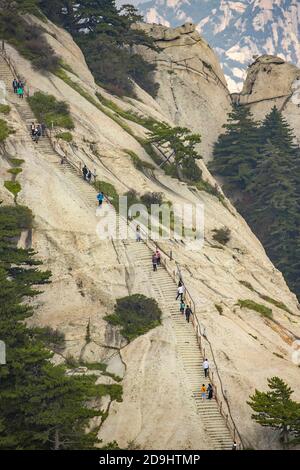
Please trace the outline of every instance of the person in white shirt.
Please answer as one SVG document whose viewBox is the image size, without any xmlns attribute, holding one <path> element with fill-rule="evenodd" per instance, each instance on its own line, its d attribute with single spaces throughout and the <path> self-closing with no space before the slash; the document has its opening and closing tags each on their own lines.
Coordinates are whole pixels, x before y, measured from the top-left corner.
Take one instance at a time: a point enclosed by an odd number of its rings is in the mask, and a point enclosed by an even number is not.
<svg viewBox="0 0 300 470">
<path fill-rule="evenodd" d="M 180 283 L 178 287 L 177 292 L 176 301 L 180 296 L 180 301 L 183 302 L 183 295 L 185 290 L 184 286 Z"/>
<path fill-rule="evenodd" d="M 208 377 L 209 367 L 209 363 L 207 359 L 205 359 L 203 363 L 203 366 L 205 377 Z"/>
</svg>

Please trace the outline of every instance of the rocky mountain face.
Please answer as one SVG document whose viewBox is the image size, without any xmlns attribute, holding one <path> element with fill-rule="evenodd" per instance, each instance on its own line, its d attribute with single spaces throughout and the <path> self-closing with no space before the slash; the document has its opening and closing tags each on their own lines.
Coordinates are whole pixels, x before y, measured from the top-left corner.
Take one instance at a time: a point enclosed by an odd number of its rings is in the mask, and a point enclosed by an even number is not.
<svg viewBox="0 0 300 470">
<path fill-rule="evenodd" d="M 289 62 L 300 65 L 300 47 L 299 43 L 300 25 L 300 3 L 296 0 L 243 0 L 239 1 L 217 0 L 151 0 L 144 3 L 138 3 L 138 7 L 143 14 L 147 22 L 159 23 L 169 26 L 177 26 L 185 22 L 191 22 L 195 23 L 200 34 L 205 38 L 218 54 L 231 91 L 241 90 L 242 84 L 248 64 L 252 62 L 253 56 L 262 54 L 277 55 Z"/>
<path fill-rule="evenodd" d="M 183 243 L 164 239 L 161 246 L 167 254 L 172 250 L 174 259 L 180 263 L 182 273 L 196 305 L 196 314 L 212 347 L 233 417 L 248 448 L 276 448 L 277 436 L 252 422 L 250 409 L 246 402 L 255 389 L 266 389 L 266 377 L 281 376 L 295 391 L 295 399 L 300 399 L 298 383 L 298 366 L 292 361 L 293 341 L 300 336 L 300 317 L 297 299 L 289 290 L 281 273 L 275 269 L 258 240 L 228 200 L 222 200 L 204 190 L 200 191 L 166 175 L 152 160 L 140 143 L 147 135 L 147 129 L 104 107 L 95 106 L 96 92 L 126 111 L 174 124 L 184 124 L 201 132 L 207 155 L 231 104 L 220 67 L 213 52 L 190 25 L 178 30 L 144 25 L 156 38 L 161 51 L 150 57 L 158 63 L 157 79 L 161 82 L 157 102 L 137 86 L 137 99 L 119 98 L 109 94 L 95 83 L 82 54 L 69 34 L 50 23 L 39 22 L 44 29 L 47 40 L 68 67 L 67 77 L 78 85 L 74 88 L 54 74 L 41 74 L 11 46 L 7 46 L 8 53 L 26 81 L 31 95 L 36 91 L 46 92 L 69 104 L 75 127 L 71 144 L 57 139 L 52 153 L 32 143 L 20 112 L 20 104 L 7 90 L 0 76 L 2 103 L 8 102 L 12 107 L 7 119 L 16 132 L 9 137 L 0 156 L 0 200 L 13 204 L 13 196 L 4 187 L 3 182 L 9 178 L 7 155 L 24 159 L 23 171 L 19 176 L 21 187 L 17 202 L 26 205 L 34 212 L 35 224 L 32 233 L 21 237 L 20 246 L 32 246 L 44 263 L 53 273 L 52 284 L 47 285 L 35 305 L 34 324 L 57 328 L 66 334 L 66 348 L 61 355 L 55 355 L 54 360 L 61 363 L 68 354 L 92 362 L 106 362 L 109 371 L 122 377 L 123 403 L 103 401 L 98 405 L 108 415 L 98 435 L 106 443 L 115 439 L 123 449 L 131 442 L 142 448 L 183 449 L 212 449 L 213 445 L 193 403 L 185 368 L 178 355 L 178 346 L 171 322 L 171 313 L 164 307 L 162 325 L 129 344 L 103 318 L 112 311 L 117 297 L 139 292 L 150 297 L 163 290 L 159 277 L 150 284 L 145 265 L 137 262 L 125 243 L 99 239 L 96 231 L 99 224 L 95 195 L 88 185 L 61 165 L 59 155 L 66 155 L 73 164 L 85 164 L 96 171 L 99 179 L 113 184 L 120 195 L 133 188 L 141 195 L 148 191 L 161 192 L 165 200 L 174 203 L 202 203 L 205 211 L 204 246 L 196 251 L 189 251 Z M 247 299 L 272 307 L 272 319 L 239 305 L 237 301 Z M 153 173 L 142 172 L 132 163 L 127 150 L 134 152 L 142 161 L 154 164 Z M 227 226 L 231 232 L 230 242 L 224 246 L 214 240 L 214 230 Z M 249 95 L 257 90 L 263 100 L 263 91 L 255 85 L 264 73 L 263 64 L 259 64 L 256 82 L 248 87 Z M 293 71 L 285 64 L 270 64 L 273 71 L 290 70 L 289 80 L 294 79 Z M 287 309 L 262 301 L 262 296 L 281 301 Z M 204 178 L 215 184 L 203 162 Z"/>
<path fill-rule="evenodd" d="M 284 61 L 280 57 L 266 55 L 258 58 L 249 68 L 246 79 L 243 86 L 242 93 L 233 97 L 233 99 L 238 99 L 241 104 L 249 106 L 254 116 L 257 120 L 261 120 L 269 113 L 273 106 L 276 106 L 283 114 L 286 119 L 293 128 L 298 144 L 300 143 L 300 69 L 295 66 Z"/>
<path fill-rule="evenodd" d="M 141 46 L 140 51 L 147 60 L 157 65 L 155 79 L 160 85 L 158 92 L 157 101 L 165 116 L 177 125 L 190 128 L 201 135 L 200 153 L 206 161 L 212 153 L 212 147 L 221 130 L 231 106 L 231 100 L 225 78 L 216 55 L 209 45 L 205 42 L 195 29 L 195 25 L 189 23 L 177 28 L 168 28 L 161 25 L 152 25 L 143 23 L 139 26 L 155 39 L 155 43 L 159 49 L 158 53 Z"/>
</svg>

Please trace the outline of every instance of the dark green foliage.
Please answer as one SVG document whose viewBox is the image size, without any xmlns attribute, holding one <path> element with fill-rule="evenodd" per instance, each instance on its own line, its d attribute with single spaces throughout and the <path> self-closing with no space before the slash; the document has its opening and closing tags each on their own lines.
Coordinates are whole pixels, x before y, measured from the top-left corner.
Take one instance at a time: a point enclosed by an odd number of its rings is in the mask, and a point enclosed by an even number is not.
<svg viewBox="0 0 300 470">
<path fill-rule="evenodd" d="M 226 245 L 229 241 L 231 237 L 231 232 L 229 228 L 225 227 L 222 228 L 213 230 L 213 239 L 218 242 L 222 244 L 222 245 Z"/>
<path fill-rule="evenodd" d="M 24 12 L 32 12 L 41 16 L 40 12 L 35 6 L 35 1 L 25 1 L 19 0 L 19 6 L 14 2 L 8 2 L 0 12 L 0 36 L 18 49 L 19 52 L 26 58 L 30 60 L 35 68 L 46 71 L 54 72 L 59 67 L 59 60 L 52 49 L 44 38 L 42 29 L 35 25 L 29 24 L 23 16 Z"/>
<path fill-rule="evenodd" d="M 238 301 L 238 305 L 242 308 L 250 309 L 259 313 L 263 316 L 268 318 L 272 318 L 273 317 L 272 310 L 264 305 L 260 304 L 257 303 L 252 300 L 248 299 L 244 300 L 240 300 Z"/>
<path fill-rule="evenodd" d="M 30 230 L 32 226 L 32 214 L 27 208 L 20 206 L 12 207 L 0 206 L 0 326 L 1 338 L 6 344 L 6 365 L 0 366 L 0 449 L 10 450 L 91 449 L 97 440 L 95 432 L 85 433 L 90 419 L 100 413 L 87 407 L 86 402 L 99 395 L 101 391 L 95 384 L 95 377 L 69 377 L 65 375 L 65 366 L 55 366 L 48 361 L 53 355 L 43 346 L 54 347 L 61 346 L 63 339 L 62 335 L 49 329 L 28 328 L 24 321 L 32 315 L 34 309 L 24 302 L 28 296 L 34 297 L 36 293 L 33 286 L 49 282 L 50 272 L 39 272 L 34 266 L 39 264 L 32 250 L 17 249 L 17 243 L 22 230 Z M 119 400 L 120 391 L 114 388 L 111 393 Z"/>
<path fill-rule="evenodd" d="M 257 161 L 259 157 L 259 150 L 258 127 L 253 118 L 248 108 L 246 107 L 235 105 L 232 111 L 228 116 L 228 122 L 224 125 L 225 133 L 220 136 L 214 148 L 214 158 L 208 167 L 215 173 L 226 177 L 226 189 L 230 192 L 237 189 L 245 189 L 251 180 L 252 176 L 252 171 L 256 166 Z"/>
<path fill-rule="evenodd" d="M 61 139 L 67 142 L 71 142 L 73 139 L 73 137 L 71 133 L 69 132 L 63 132 L 56 134 L 56 138 Z"/>
<path fill-rule="evenodd" d="M 133 163 L 135 167 L 136 168 L 141 171 L 143 172 L 147 169 L 154 170 L 155 168 L 152 164 L 142 160 L 143 159 L 140 159 L 136 153 L 130 150 L 126 150 L 126 153 L 130 156 Z"/>
<path fill-rule="evenodd" d="M 285 448 L 300 443 L 300 403 L 293 401 L 291 398 L 293 391 L 283 380 L 278 377 L 273 377 L 267 381 L 270 390 L 267 392 L 261 392 L 255 389 L 255 392 L 247 403 L 253 409 L 252 419 L 264 427 L 268 427 L 280 431 L 280 438 Z"/>
<path fill-rule="evenodd" d="M 123 6 L 120 10 L 116 6 L 114 0 L 105 0 L 76 2 L 76 0 L 56 0 L 50 4 L 47 0 L 39 0 L 40 5 L 43 11 L 48 17 L 68 30 L 83 51 L 87 62 L 97 82 L 117 95 L 133 95 L 132 79 L 153 96 L 157 93 L 157 86 L 154 82 L 153 73 L 155 66 L 146 62 L 141 56 L 133 51 L 133 45 L 143 45 L 154 48 L 154 41 L 142 31 L 131 27 L 135 22 L 142 19 L 133 6 Z"/>
<path fill-rule="evenodd" d="M 141 196 L 141 200 L 144 205 L 149 209 L 151 209 L 151 205 L 154 204 L 161 205 L 163 202 L 163 194 L 158 192 L 148 192 Z"/>
<path fill-rule="evenodd" d="M 5 188 L 9 191 L 16 197 L 17 195 L 21 190 L 21 186 L 19 182 L 17 181 L 5 181 L 4 184 Z"/>
<path fill-rule="evenodd" d="M 58 101 L 54 96 L 41 92 L 37 92 L 32 96 L 28 98 L 30 106 L 36 117 L 41 123 L 43 120 L 50 129 L 52 126 L 58 127 L 62 127 L 68 129 L 74 129 L 74 123 L 71 116 L 68 104 L 63 101 Z"/>
<path fill-rule="evenodd" d="M 2 119 L 0 119 L 0 143 L 5 141 L 5 140 L 9 135 L 11 132 L 11 131 L 8 126 L 6 122 Z"/>
<path fill-rule="evenodd" d="M 201 158 L 196 149 L 195 146 L 201 142 L 200 135 L 191 133 L 187 128 L 177 127 L 172 127 L 165 123 L 155 123 L 149 134 L 149 143 L 155 143 L 161 150 L 165 149 L 166 155 L 173 153 L 170 163 L 174 162 L 176 165 L 178 176 L 181 172 L 189 181 L 196 181 L 200 179 L 202 175 L 201 171 L 196 164 L 195 161 Z"/>
<path fill-rule="evenodd" d="M 293 143 L 293 131 L 275 106 L 259 126 L 253 122 L 251 115 L 246 107 L 238 106 L 230 115 L 225 134 L 220 136 L 214 150 L 214 159 L 211 165 L 212 171 L 225 177 L 225 184 L 230 196 L 235 197 L 238 189 L 237 207 L 263 244 L 267 253 L 278 269 L 282 271 L 291 289 L 299 296 L 300 292 L 300 183 L 300 148 Z"/>
<path fill-rule="evenodd" d="M 9 105 L 1 104 L 0 105 L 0 113 L 7 115 L 9 114 L 11 109 Z"/>
<path fill-rule="evenodd" d="M 51 350 L 56 351 L 64 348 L 65 346 L 65 337 L 63 333 L 56 329 L 50 328 L 52 327 L 46 326 L 48 327 L 38 328 L 39 327 L 32 328 L 32 332 L 35 338 L 43 342 L 44 346 Z"/>
<path fill-rule="evenodd" d="M 106 320 L 113 325 L 120 326 L 122 335 L 130 342 L 139 336 L 146 333 L 157 326 L 161 324 L 161 312 L 156 301 L 154 299 L 148 298 L 143 295 L 137 294 L 118 299 L 115 307 L 114 314 L 106 316 Z"/>
</svg>

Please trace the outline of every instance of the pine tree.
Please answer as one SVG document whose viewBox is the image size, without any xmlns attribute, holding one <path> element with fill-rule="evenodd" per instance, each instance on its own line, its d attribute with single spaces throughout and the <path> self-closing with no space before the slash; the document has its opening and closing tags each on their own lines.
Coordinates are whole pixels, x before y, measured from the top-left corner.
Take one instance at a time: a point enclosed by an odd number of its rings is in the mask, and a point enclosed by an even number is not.
<svg viewBox="0 0 300 470">
<path fill-rule="evenodd" d="M 80 2 L 76 0 L 55 0 L 51 3 L 47 0 L 39 0 L 39 4 L 43 12 L 51 19 L 69 31 L 82 50 L 86 60 L 97 82 L 106 87 L 115 94 L 122 95 L 133 95 L 132 79 L 153 96 L 157 93 L 158 86 L 155 82 L 153 72 L 156 66 L 145 61 L 142 56 L 133 50 L 133 45 L 142 45 L 156 50 L 154 39 L 140 29 L 134 27 L 134 24 L 142 19 L 135 7 L 131 5 L 125 5 L 118 9 L 115 0 L 84 0 Z"/>
<path fill-rule="evenodd" d="M 278 377 L 274 377 L 268 380 L 268 385 L 271 391 L 265 392 L 261 392 L 256 390 L 254 395 L 250 396 L 250 399 L 247 403 L 255 413 L 251 416 L 255 421 L 265 427 L 269 427 L 280 431 L 282 440 L 284 446 L 294 445 L 300 442 L 300 403 L 294 401 L 290 398 L 293 392 L 293 391 L 283 380 Z"/>
<path fill-rule="evenodd" d="M 195 162 L 197 160 L 202 158 L 196 149 L 196 145 L 200 143 L 201 139 L 200 135 L 191 133 L 189 129 L 181 127 L 172 127 L 165 123 L 155 123 L 152 130 L 149 134 L 149 142 L 158 145 L 161 149 L 165 149 L 166 152 L 173 152 L 173 159 L 175 162 L 179 178 L 181 174 L 191 181 L 199 181 L 202 175 L 201 171 Z"/>
<path fill-rule="evenodd" d="M 54 366 L 49 360 L 54 355 L 46 349 L 40 339 L 41 333 L 27 327 L 24 320 L 32 315 L 33 309 L 23 301 L 29 296 L 34 297 L 37 293 L 35 286 L 49 282 L 50 272 L 39 272 L 36 267 L 39 263 L 33 256 L 33 251 L 17 249 L 16 243 L 23 229 L 29 229 L 32 225 L 32 214 L 28 209 L 20 206 L 12 207 L 0 206 L 0 329 L 1 339 L 6 343 L 6 365 L 0 365 L 0 449 L 85 449 L 92 448 L 97 440 L 95 432 L 86 433 L 90 418 L 99 415 L 98 411 L 88 408 L 87 403 L 92 398 L 104 392 L 94 385 L 95 378 L 89 377 L 67 377 L 63 366 Z"/>
<path fill-rule="evenodd" d="M 228 116 L 228 122 L 222 127 L 226 129 L 225 133 L 220 135 L 217 142 L 214 147 L 213 159 L 209 166 L 213 173 L 227 177 L 225 188 L 229 193 L 237 189 L 245 189 L 253 177 L 253 170 L 256 166 L 259 155 L 258 126 L 254 121 L 250 110 L 244 106 L 234 105 L 233 109 Z"/>
<path fill-rule="evenodd" d="M 284 118 L 281 112 L 274 106 L 269 114 L 265 118 L 260 127 L 260 140 L 262 145 L 265 145 L 268 141 L 270 142 L 279 149 L 284 151 L 285 153 L 294 154 L 297 148 L 294 142 L 295 138 L 294 134 L 290 126 Z"/>
</svg>

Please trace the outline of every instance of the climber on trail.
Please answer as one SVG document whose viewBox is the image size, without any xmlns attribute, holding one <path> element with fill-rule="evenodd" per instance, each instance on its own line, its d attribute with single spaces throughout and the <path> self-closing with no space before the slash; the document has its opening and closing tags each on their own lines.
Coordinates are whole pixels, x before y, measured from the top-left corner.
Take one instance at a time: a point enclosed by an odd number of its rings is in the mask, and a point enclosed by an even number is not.
<svg viewBox="0 0 300 470">
<path fill-rule="evenodd" d="M 184 314 L 185 307 L 186 307 L 184 302 L 182 300 L 180 303 L 180 310 L 181 314 Z"/>
<path fill-rule="evenodd" d="M 160 266 L 161 260 L 161 255 L 159 250 L 157 248 L 156 250 L 156 254 L 155 252 L 157 260 L 157 265 Z"/>
<path fill-rule="evenodd" d="M 99 192 L 97 195 L 97 199 L 100 207 L 101 207 L 104 199 L 104 195 L 103 192 Z"/>
<path fill-rule="evenodd" d="M 14 93 L 17 93 L 18 85 L 18 81 L 15 77 L 12 83 L 12 85 Z"/>
<path fill-rule="evenodd" d="M 237 450 L 237 445 L 236 441 L 234 441 L 232 446 L 232 450 Z"/>
<path fill-rule="evenodd" d="M 157 271 L 157 263 L 158 265 L 156 253 L 154 253 L 152 257 L 152 259 L 153 271 Z"/>
<path fill-rule="evenodd" d="M 182 302 L 183 301 L 183 297 L 185 289 L 182 283 L 180 281 L 179 283 L 179 287 L 178 285 L 176 300 L 180 297 L 180 301 Z"/>
<path fill-rule="evenodd" d="M 137 225 L 136 228 L 136 241 L 139 242 L 141 241 L 141 238 L 140 225 Z"/>
<path fill-rule="evenodd" d="M 91 182 L 92 174 L 90 170 L 88 170 L 87 177 L 86 177 L 89 184 Z"/>
<path fill-rule="evenodd" d="M 88 169 L 85 164 L 82 169 L 83 179 L 85 180 L 87 179 Z"/>
<path fill-rule="evenodd" d="M 213 389 L 211 384 L 209 383 L 207 388 L 208 398 L 208 399 L 212 399 L 213 397 Z"/>
<path fill-rule="evenodd" d="M 189 306 L 188 304 L 185 310 L 186 321 L 189 323 L 190 319 L 190 317 L 193 313 L 190 307 Z"/>
<path fill-rule="evenodd" d="M 209 363 L 207 358 L 206 358 L 203 363 L 204 374 L 206 378 L 207 376 L 208 378 L 209 370 Z"/>
<path fill-rule="evenodd" d="M 20 85 L 19 83 L 18 85 L 17 91 L 17 95 L 18 95 L 20 99 L 23 99 L 24 95 L 24 90 Z"/>
<path fill-rule="evenodd" d="M 32 137 L 33 137 L 35 133 L 35 129 L 36 127 L 34 122 L 32 122 L 30 128 Z"/>
<path fill-rule="evenodd" d="M 201 389 L 201 394 L 202 400 L 205 400 L 206 398 L 206 389 L 205 384 L 202 384 Z"/>
</svg>

